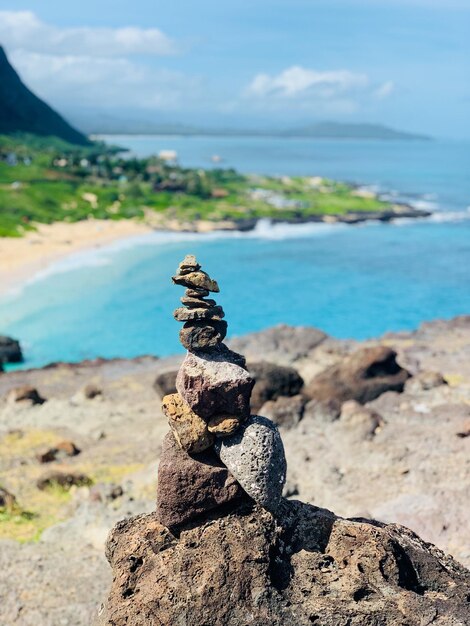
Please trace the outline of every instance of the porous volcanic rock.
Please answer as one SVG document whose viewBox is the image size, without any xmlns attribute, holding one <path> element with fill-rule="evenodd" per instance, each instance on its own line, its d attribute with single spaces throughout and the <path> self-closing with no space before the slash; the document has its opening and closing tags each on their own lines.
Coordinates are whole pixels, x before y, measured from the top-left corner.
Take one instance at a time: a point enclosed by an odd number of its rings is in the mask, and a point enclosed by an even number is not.
<svg viewBox="0 0 470 626">
<path fill-rule="evenodd" d="M 265 402 L 276 399 L 281 396 L 293 396 L 298 394 L 304 385 L 304 381 L 297 371 L 292 367 L 282 366 L 263 361 L 261 362 L 250 362 L 246 365 L 248 370 L 255 380 L 255 385 L 253 389 L 251 400 L 252 411 L 257 412 Z"/>
<path fill-rule="evenodd" d="M 23 361 L 23 356 L 19 341 L 10 337 L 0 335 L 0 363 L 17 363 Z"/>
<path fill-rule="evenodd" d="M 355 400 L 363 404 L 376 398 L 386 391 L 393 391 L 402 392 L 406 381 L 410 376 L 409 372 L 400 366 L 395 359 L 397 355 L 395 351 L 385 346 L 375 346 L 357 350 L 338 364 L 333 366 L 316 376 L 303 391 L 309 398 L 324 402 L 334 399 L 341 403 L 347 400 Z"/>
<path fill-rule="evenodd" d="M 351 520 L 339 518 L 329 511 L 296 501 L 283 501 L 282 511 L 276 519 L 264 510 L 244 504 L 227 516 L 212 515 L 204 524 L 184 528 L 177 537 L 159 523 L 157 514 L 151 513 L 119 522 L 108 536 L 106 554 L 113 571 L 113 582 L 109 596 L 95 623 L 101 626 L 139 626 L 180 624 L 186 626 L 373 626 L 422 626 L 427 623 L 442 626 L 464 626 L 470 622 L 470 605 L 468 601 L 470 573 L 451 558 L 404 527 L 361 519 Z"/>
<path fill-rule="evenodd" d="M 244 366 L 245 362 L 243 357 L 231 351 L 222 344 L 209 353 L 201 352 L 197 354 L 188 352 L 182 364 L 177 377 L 176 384 L 177 390 L 194 412 L 204 418 L 209 418 L 216 414 L 227 413 L 248 417 L 250 413 L 250 397 L 254 381 Z"/>
<path fill-rule="evenodd" d="M 158 472 L 157 503 L 156 514 L 161 523 L 168 528 L 173 528 L 185 523 L 211 510 L 235 501 L 248 498 L 236 481 L 212 450 L 207 451 L 196 456 L 191 456 L 182 450 L 177 444 L 172 434 L 168 433 L 163 440 L 162 451 Z"/>
<path fill-rule="evenodd" d="M 283 444 L 277 426 L 270 420 L 261 416 L 251 415 L 233 435 L 215 441 L 214 448 L 222 461 L 247 493 L 260 505 L 271 511 L 276 511 L 278 507 L 286 479 L 287 468 Z"/>
</svg>

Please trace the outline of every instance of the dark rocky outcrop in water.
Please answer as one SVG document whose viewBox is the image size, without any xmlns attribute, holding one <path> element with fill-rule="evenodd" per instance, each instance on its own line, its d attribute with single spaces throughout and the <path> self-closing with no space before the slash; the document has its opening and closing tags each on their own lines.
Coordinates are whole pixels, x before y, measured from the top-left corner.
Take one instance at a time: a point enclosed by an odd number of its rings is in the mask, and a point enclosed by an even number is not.
<svg viewBox="0 0 470 626">
<path fill-rule="evenodd" d="M 297 501 L 285 502 L 277 518 L 259 508 L 243 505 L 230 514 L 222 516 L 215 513 L 202 523 L 189 525 L 176 536 L 160 524 L 155 513 L 121 521 L 110 534 L 107 544 L 107 557 L 113 569 L 113 581 L 110 596 L 97 621 L 99 625 L 136 626 L 181 624 L 187 626 L 350 626 L 422 626 L 427 623 L 442 626 L 463 626 L 470 623 L 470 573 L 451 558 L 404 527 L 360 519 L 353 520 L 341 519 L 330 512 Z"/>
<path fill-rule="evenodd" d="M 3 363 L 18 363 L 23 361 L 23 356 L 21 348 L 19 341 L 10 337 L 6 336 L 0 335 L 0 365 Z"/>
<path fill-rule="evenodd" d="M 31 92 L 24 84 L 15 70 L 9 62 L 4 50 L 0 45 L 0 134 L 25 133 L 30 133 L 43 136 L 54 136 L 73 144 L 86 145 L 90 143 L 84 135 L 75 129 L 47 104 Z"/>
</svg>

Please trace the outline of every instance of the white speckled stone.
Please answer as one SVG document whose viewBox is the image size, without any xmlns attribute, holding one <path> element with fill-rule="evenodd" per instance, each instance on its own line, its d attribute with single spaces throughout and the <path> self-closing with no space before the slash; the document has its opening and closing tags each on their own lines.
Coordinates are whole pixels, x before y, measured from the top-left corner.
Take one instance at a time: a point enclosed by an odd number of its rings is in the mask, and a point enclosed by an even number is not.
<svg viewBox="0 0 470 626">
<path fill-rule="evenodd" d="M 233 435 L 217 440 L 214 445 L 216 452 L 229 471 L 237 480 L 247 494 L 263 507 L 272 512 L 276 511 L 280 502 L 286 478 L 286 462 L 283 444 L 277 426 L 269 419 L 261 416 L 251 415 Z"/>
</svg>

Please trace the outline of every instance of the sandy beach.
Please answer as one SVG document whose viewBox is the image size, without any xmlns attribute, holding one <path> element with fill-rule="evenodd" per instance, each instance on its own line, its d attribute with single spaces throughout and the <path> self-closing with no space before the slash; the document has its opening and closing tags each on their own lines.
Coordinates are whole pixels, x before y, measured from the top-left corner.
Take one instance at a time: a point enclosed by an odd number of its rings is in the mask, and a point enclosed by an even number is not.
<svg viewBox="0 0 470 626">
<path fill-rule="evenodd" d="M 19 238 L 0 238 L 0 294 L 3 294 L 46 268 L 56 261 L 70 254 L 89 249 L 98 249 L 120 239 L 146 233 L 152 230 L 149 225 L 131 220 L 112 221 L 108 220 L 88 220 L 75 223 L 56 223 L 51 225 L 37 224 L 37 230 Z"/>
</svg>

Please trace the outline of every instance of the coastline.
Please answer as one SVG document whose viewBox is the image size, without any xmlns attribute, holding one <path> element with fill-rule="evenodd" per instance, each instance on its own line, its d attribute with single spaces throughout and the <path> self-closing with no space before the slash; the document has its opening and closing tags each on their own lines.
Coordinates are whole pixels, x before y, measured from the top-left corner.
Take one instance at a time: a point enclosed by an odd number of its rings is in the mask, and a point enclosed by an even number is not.
<svg viewBox="0 0 470 626">
<path fill-rule="evenodd" d="M 70 223 L 58 222 L 50 225 L 38 224 L 36 231 L 30 232 L 19 238 L 0 238 L 0 256 L 1 260 L 0 277 L 0 297 L 4 295 L 17 286 L 47 268 L 55 262 L 77 252 L 102 248 L 118 240 L 153 231 L 146 223 L 129 220 L 112 221 L 108 220 L 87 220 L 82 222 Z"/>
<path fill-rule="evenodd" d="M 117 241 L 156 231 L 169 232 L 206 233 L 216 231 L 233 231 L 246 232 L 254 230 L 259 222 L 260 218 L 218 221 L 201 220 L 184 222 L 176 219 L 169 219 L 150 211 L 145 221 L 125 220 L 101 220 L 91 219 L 73 223 L 57 222 L 51 225 L 37 224 L 37 230 L 18 238 L 0 238 L 0 257 L 2 261 L 0 272 L 0 297 L 5 295 L 20 284 L 51 266 L 55 262 L 75 253 L 100 249 Z M 357 224 L 369 221 L 389 222 L 399 218 L 419 218 L 428 217 L 433 213 L 402 204 L 396 204 L 389 210 L 378 212 L 353 212 L 343 215 L 315 215 L 287 220 L 283 219 L 271 219 L 270 223 L 303 224 L 311 223 L 340 224 Z"/>
</svg>

